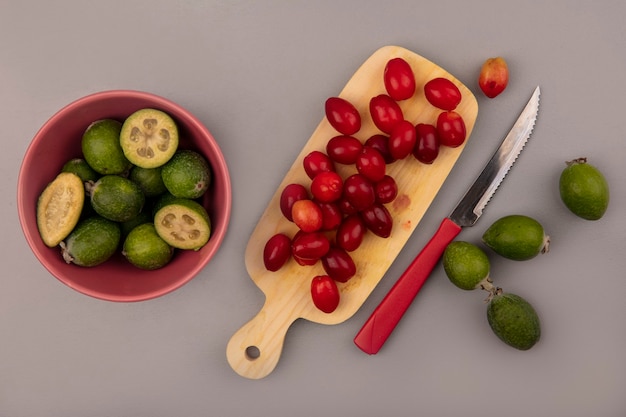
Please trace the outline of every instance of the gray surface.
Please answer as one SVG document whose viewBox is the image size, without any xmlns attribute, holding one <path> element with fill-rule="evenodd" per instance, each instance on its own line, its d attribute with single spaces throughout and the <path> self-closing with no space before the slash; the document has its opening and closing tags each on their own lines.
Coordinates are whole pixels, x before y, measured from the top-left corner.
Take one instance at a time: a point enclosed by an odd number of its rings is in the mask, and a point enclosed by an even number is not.
<svg viewBox="0 0 626 417">
<path fill-rule="evenodd" d="M 165 1 L 161 0 L 88 2 L 66 0 L 37 2 L 0 1 L 0 122 L 3 144 L 0 182 L 4 222 L 0 300 L 0 417 L 91 416 L 317 416 L 321 415 L 402 416 L 623 416 L 626 411 L 626 344 L 624 180 L 624 110 L 626 62 L 623 22 L 626 6 L 622 1 L 474 1 Z M 266 379 L 251 381 L 235 375 L 226 361 L 225 348 L 230 336 L 259 310 L 264 299 L 247 275 L 242 259 L 247 239 L 278 183 L 320 120 L 324 99 L 337 93 L 360 64 L 378 47 L 389 44 L 402 45 L 438 63 L 479 93 L 475 82 L 481 62 L 489 56 L 505 55 L 512 71 L 507 91 L 492 102 L 478 94 L 480 111 L 472 140 L 405 249 L 363 307 L 348 322 L 330 327 L 298 320 L 290 329 L 278 367 Z M 49 275 L 30 252 L 19 227 L 15 199 L 18 168 L 30 139 L 47 118 L 70 101 L 96 91 L 120 88 L 146 90 L 176 101 L 196 114 L 218 139 L 231 170 L 233 189 L 232 221 L 227 238 L 213 263 L 185 287 L 160 299 L 134 304 L 118 304 L 96 300 L 73 291 Z M 538 84 L 542 87 L 542 108 L 533 138 L 478 224 L 459 237 L 476 242 L 489 224 L 504 214 L 528 214 L 543 222 L 553 239 L 550 254 L 522 263 L 493 258 L 493 276 L 505 288 L 530 300 L 543 321 L 543 339 L 529 352 L 518 352 L 497 341 L 487 326 L 482 292 L 462 292 L 451 285 L 439 267 L 379 355 L 364 355 L 351 340 L 382 297 L 458 200 Z M 612 204 L 601 222 L 585 222 L 568 213 L 559 200 L 556 184 L 565 160 L 585 155 L 604 171 L 612 187 Z"/>
</svg>

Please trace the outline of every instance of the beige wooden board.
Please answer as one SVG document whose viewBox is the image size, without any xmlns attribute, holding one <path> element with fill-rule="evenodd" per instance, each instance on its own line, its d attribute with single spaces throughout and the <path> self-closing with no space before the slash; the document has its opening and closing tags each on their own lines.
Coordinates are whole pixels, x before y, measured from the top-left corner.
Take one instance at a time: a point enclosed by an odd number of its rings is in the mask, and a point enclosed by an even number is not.
<svg viewBox="0 0 626 417">
<path fill-rule="evenodd" d="M 281 232 L 293 237 L 297 230 L 296 226 L 283 217 L 279 207 L 280 194 L 285 186 L 291 183 L 299 183 L 308 187 L 310 181 L 303 168 L 303 158 L 313 150 L 325 151 L 327 141 L 338 134 L 324 117 L 285 176 L 258 222 L 249 240 L 245 254 L 245 262 L 249 275 L 264 294 L 266 299 L 261 311 L 233 335 L 227 346 L 227 358 L 232 368 L 242 376 L 253 379 L 263 378 L 272 372 L 279 360 L 287 330 L 294 321 L 300 318 L 323 324 L 338 324 L 350 318 L 360 307 L 382 278 L 409 238 L 440 189 L 468 141 L 476 119 L 478 110 L 477 101 L 469 89 L 447 71 L 412 51 L 396 46 L 386 46 L 376 51 L 353 75 L 339 95 L 354 104 L 361 114 L 362 126 L 355 136 L 362 141 L 379 132 L 369 117 L 369 99 L 385 92 L 383 77 L 386 62 L 395 57 L 402 57 L 410 64 L 415 74 L 417 88 L 413 98 L 400 102 L 405 119 L 415 123 L 434 123 L 440 110 L 429 104 L 424 97 L 423 86 L 428 80 L 438 77 L 447 77 L 459 87 L 463 98 L 456 111 L 463 116 L 466 125 L 468 140 L 458 148 L 441 147 L 439 155 L 433 164 L 421 164 L 412 156 L 387 166 L 387 173 L 395 178 L 399 190 L 398 197 L 387 206 L 394 220 L 391 236 L 385 239 L 368 232 L 360 248 L 351 253 L 357 267 L 357 274 L 345 284 L 339 283 L 341 299 L 338 309 L 330 314 L 322 313 L 311 303 L 310 284 L 313 277 L 324 273 L 320 262 L 313 266 L 301 266 L 292 259 L 278 272 L 268 272 L 263 265 L 263 249 L 266 242 L 272 235 Z M 354 167 L 337 164 L 337 170 L 344 178 L 357 171 Z"/>
</svg>

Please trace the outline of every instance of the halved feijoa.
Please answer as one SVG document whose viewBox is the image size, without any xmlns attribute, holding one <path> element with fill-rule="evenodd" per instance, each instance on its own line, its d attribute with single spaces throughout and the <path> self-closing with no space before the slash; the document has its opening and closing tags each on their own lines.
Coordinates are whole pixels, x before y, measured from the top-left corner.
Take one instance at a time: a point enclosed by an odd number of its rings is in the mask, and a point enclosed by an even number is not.
<svg viewBox="0 0 626 417">
<path fill-rule="evenodd" d="M 211 232 L 211 224 L 209 216 L 205 208 L 200 204 L 190 199 L 176 198 L 167 203 L 156 212 L 154 220 L 154 224 L 157 232 L 170 246 L 180 249 L 189 249 L 198 250 L 208 242 Z"/>
<path fill-rule="evenodd" d="M 130 220 L 138 215 L 141 211 L 145 202 L 145 197 L 140 187 L 132 181 L 126 178 L 116 175 L 105 175 L 94 183 L 88 185 L 88 190 L 90 194 L 92 207 L 99 215 L 113 221 L 120 222 L 124 222 Z"/>
<path fill-rule="evenodd" d="M 190 150 L 180 150 L 174 154 L 170 161 L 163 166 L 162 173 L 163 181 L 168 191 L 173 195 L 177 197 L 195 199 L 201 197 L 209 187 L 211 180 L 211 173 L 209 165 L 206 159 L 200 153 Z"/>
<path fill-rule="evenodd" d="M 119 139 L 126 158 L 134 164 L 143 168 L 154 168 L 162 165 L 170 159 L 177 149 L 179 141 L 178 127 L 171 116 L 160 110 L 148 108 L 136 111 L 123 122 Z"/>
<path fill-rule="evenodd" d="M 49 183 L 46 187 L 38 199 L 37 210 L 37 221 L 38 229 L 42 239 L 47 246 L 53 247 L 59 244 L 64 238 L 68 236 L 79 220 L 83 207 L 85 195 L 84 186 L 80 177 L 73 173 L 60 173 L 51 183 Z"/>
<path fill-rule="evenodd" d="M 131 164 L 125 156 L 120 143 L 120 133 L 122 126 L 121 122 L 113 119 L 103 119 L 94 122 L 88 126 L 83 135 L 81 145 L 84 158 L 91 168 L 97 172 L 104 175 L 109 174 L 122 174 L 130 170 Z"/>
<path fill-rule="evenodd" d="M 117 223 L 96 215 L 82 220 L 61 244 L 63 258 L 68 264 L 71 263 L 81 266 L 90 267 L 98 265 L 108 260 L 115 252 L 119 244 L 121 235 L 119 226 Z"/>
<path fill-rule="evenodd" d="M 133 228 L 124 241 L 122 255 L 132 264 L 140 269 L 151 270 L 157 269 L 166 265 L 173 257 L 174 249 L 158 235 L 154 226 L 152 223 L 145 223 Z"/>
</svg>

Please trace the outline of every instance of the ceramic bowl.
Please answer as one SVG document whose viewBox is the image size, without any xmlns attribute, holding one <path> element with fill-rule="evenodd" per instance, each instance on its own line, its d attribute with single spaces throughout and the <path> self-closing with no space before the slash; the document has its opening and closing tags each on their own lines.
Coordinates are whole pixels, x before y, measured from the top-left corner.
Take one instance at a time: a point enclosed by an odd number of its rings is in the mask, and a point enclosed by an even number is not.
<svg viewBox="0 0 626 417">
<path fill-rule="evenodd" d="M 207 128 L 191 113 L 172 101 L 146 92 L 126 90 L 115 90 L 95 93 L 74 101 L 53 115 L 38 131 L 27 149 L 20 168 L 17 194 L 19 219 L 26 239 L 35 256 L 44 267 L 60 281 L 76 291 L 99 299 L 121 302 L 130 302 L 146 300 L 161 296 L 175 290 L 191 280 L 205 267 L 218 251 L 227 231 L 231 209 L 231 184 L 228 168 L 219 146 Z M 212 223 L 211 237 L 206 245 L 197 251 L 176 251 L 172 261 L 161 269 L 149 271 L 140 269 L 130 264 L 119 252 L 106 262 L 95 267 L 82 267 L 64 262 L 59 247 L 51 248 L 44 244 L 38 232 L 36 217 L 37 200 L 46 185 L 53 180 L 67 161 L 76 157 L 81 157 L 81 138 L 87 127 L 95 120 L 110 118 L 122 121 L 133 112 L 143 108 L 154 108 L 164 111 L 173 117 L 178 126 L 180 134 L 179 149 L 194 149 L 205 156 L 212 168 L 212 184 L 201 200 L 208 212 Z"/>
</svg>

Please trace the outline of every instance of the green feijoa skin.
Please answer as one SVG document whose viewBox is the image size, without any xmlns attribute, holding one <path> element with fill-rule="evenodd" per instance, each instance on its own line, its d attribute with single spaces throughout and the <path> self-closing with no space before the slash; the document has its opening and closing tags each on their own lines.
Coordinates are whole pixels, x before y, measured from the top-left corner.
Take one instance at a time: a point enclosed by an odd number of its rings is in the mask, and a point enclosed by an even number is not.
<svg viewBox="0 0 626 417">
<path fill-rule="evenodd" d="M 141 269 L 150 270 L 158 269 L 169 263 L 175 250 L 168 244 L 156 233 L 156 229 L 152 223 L 145 223 L 133 228 L 124 241 L 122 255 L 133 265 Z"/>
<path fill-rule="evenodd" d="M 157 109 L 145 108 L 132 113 L 124 122 L 119 137 L 119 141 L 125 155 L 134 165 L 146 168 L 153 168 L 164 165 L 172 156 L 178 148 L 179 136 L 177 125 L 170 115 Z"/>
<path fill-rule="evenodd" d="M 489 325 L 498 338 L 508 345 L 520 350 L 527 350 L 534 346 L 540 338 L 541 333 L 539 317 L 531 304 L 521 297 L 514 294 L 500 292 L 492 297 L 487 308 L 487 317 Z"/>
<path fill-rule="evenodd" d="M 78 175 L 80 179 L 84 182 L 91 181 L 97 181 L 101 175 L 94 170 L 83 158 L 73 158 L 64 164 L 62 168 L 62 172 L 70 172 Z"/>
<path fill-rule="evenodd" d="M 84 158 L 92 169 L 102 175 L 115 174 L 126 174 L 131 167 L 131 164 L 125 156 L 120 144 L 120 134 L 122 125 L 119 121 L 111 119 L 103 119 L 94 122 L 88 126 L 83 135 L 81 145 Z"/>
<path fill-rule="evenodd" d="M 131 170 L 128 178 L 138 184 L 146 197 L 155 197 L 161 195 L 167 191 L 161 175 L 162 167 L 150 168 L 143 168 L 135 165 Z"/>
<path fill-rule="evenodd" d="M 120 227 L 122 239 L 126 238 L 131 231 L 136 227 L 142 224 L 146 223 L 150 223 L 153 221 L 153 217 L 149 211 L 143 210 L 137 215 L 133 218 L 129 220 L 124 222 L 120 222 Z"/>
<path fill-rule="evenodd" d="M 177 198 L 162 206 L 156 213 L 154 219 L 154 224 L 157 232 L 161 238 L 174 248 L 183 249 L 198 250 L 208 242 L 211 232 L 211 224 L 209 216 L 205 208 L 194 200 L 181 198 Z"/>
<path fill-rule="evenodd" d="M 181 150 L 176 152 L 169 162 L 164 165 L 162 172 L 162 176 L 166 187 L 171 194 L 177 197 L 195 199 L 201 197 L 207 190 L 211 182 L 211 172 L 209 164 L 205 158 L 197 152 L 190 150 Z"/>
<path fill-rule="evenodd" d="M 119 226 L 117 223 L 96 215 L 78 222 L 78 224 L 66 239 L 61 244 L 63 258 L 68 264 L 71 263 L 85 267 L 92 267 L 100 264 L 108 260 L 116 251 L 120 242 L 121 235 Z"/>
<path fill-rule="evenodd" d="M 161 195 L 156 198 L 152 207 L 152 216 L 154 217 L 160 208 L 172 202 L 178 198 L 174 196 L 170 193 L 169 192 L 165 192 L 165 193 Z"/>
<path fill-rule="evenodd" d="M 116 175 L 105 175 L 93 184 L 88 183 L 88 191 L 90 195 L 92 207 L 99 215 L 113 221 L 120 222 L 124 222 L 130 220 L 138 215 L 141 211 L 145 202 L 145 197 L 140 187 L 132 181 L 126 178 Z"/>
<path fill-rule="evenodd" d="M 560 196 L 564 204 L 571 212 L 580 217 L 587 220 L 598 220 L 603 217 L 608 207 L 610 196 L 609 186 L 607 181 L 603 174 L 594 166 L 588 163 L 586 158 L 579 158 L 572 161 L 566 162 L 567 166 L 562 172 L 559 181 L 559 188 Z"/>
<path fill-rule="evenodd" d="M 490 263 L 488 258 L 484 251 L 477 246 L 471 243 L 463 241 L 454 241 L 447 246 L 444 252 L 442 259 L 444 270 L 450 281 L 456 286 L 464 290 L 473 290 L 477 288 L 488 286 L 489 281 Z"/>
<path fill-rule="evenodd" d="M 543 226 L 536 220 L 528 216 L 522 215 L 509 215 L 496 220 L 484 233 L 482 237 L 483 242 L 496 253 L 506 258 L 519 261 L 531 259 L 541 253 L 546 253 L 549 249 L 549 236 L 545 234 Z"/>
</svg>

